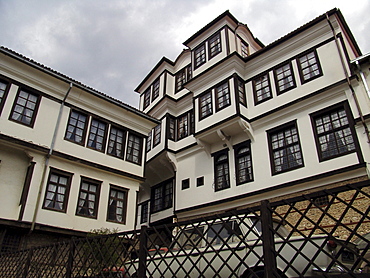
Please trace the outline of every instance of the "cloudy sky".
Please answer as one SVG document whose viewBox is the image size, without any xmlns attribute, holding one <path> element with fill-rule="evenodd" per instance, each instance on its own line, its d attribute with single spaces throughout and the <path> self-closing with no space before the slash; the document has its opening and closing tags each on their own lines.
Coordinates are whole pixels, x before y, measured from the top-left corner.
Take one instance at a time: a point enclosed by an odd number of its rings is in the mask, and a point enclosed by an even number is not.
<svg viewBox="0 0 370 278">
<path fill-rule="evenodd" d="M 117 99 L 121 100 L 138 109 L 139 95 L 133 91 L 141 81 L 163 56 L 175 60 L 184 47 L 182 43 L 205 25 L 228 9 L 240 22 L 247 24 L 255 36 L 266 45 L 335 7 L 341 10 L 364 55 L 370 51 L 370 15 L 370 0 L 312 0 L 308 1 L 298 0 L 0 0 L 0 44 Z"/>
</svg>

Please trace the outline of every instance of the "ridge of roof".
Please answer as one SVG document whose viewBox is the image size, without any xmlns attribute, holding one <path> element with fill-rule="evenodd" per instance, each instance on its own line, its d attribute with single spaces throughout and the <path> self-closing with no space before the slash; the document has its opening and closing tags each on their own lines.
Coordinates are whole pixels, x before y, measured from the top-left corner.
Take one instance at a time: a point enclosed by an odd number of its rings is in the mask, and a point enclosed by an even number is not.
<svg viewBox="0 0 370 278">
<path fill-rule="evenodd" d="M 63 81 L 68 83 L 72 83 L 73 85 L 82 89 L 98 97 L 108 101 L 129 111 L 137 114 L 149 120 L 157 123 L 159 121 L 136 108 L 127 104 L 120 100 L 99 91 L 93 88 L 86 85 L 79 81 L 74 79 L 51 68 L 13 50 L 4 46 L 0 46 L 0 53 L 2 53 L 18 60 L 29 65 Z"/>
</svg>

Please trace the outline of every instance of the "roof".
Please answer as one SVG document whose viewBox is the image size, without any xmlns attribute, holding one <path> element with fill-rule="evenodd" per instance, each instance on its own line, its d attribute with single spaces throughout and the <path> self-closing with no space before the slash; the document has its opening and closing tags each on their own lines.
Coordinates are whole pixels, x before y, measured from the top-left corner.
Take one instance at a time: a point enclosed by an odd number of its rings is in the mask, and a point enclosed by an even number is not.
<svg viewBox="0 0 370 278">
<path fill-rule="evenodd" d="M 114 104 L 130 112 L 134 113 L 155 123 L 159 123 L 158 120 L 127 104 L 121 101 L 103 93 L 80 82 L 65 75 L 31 59 L 10 49 L 0 45 L 0 53 L 11 57 L 19 61 L 37 69 L 58 79 L 73 85 L 74 86 L 84 90 L 91 94 L 104 100 Z"/>
</svg>

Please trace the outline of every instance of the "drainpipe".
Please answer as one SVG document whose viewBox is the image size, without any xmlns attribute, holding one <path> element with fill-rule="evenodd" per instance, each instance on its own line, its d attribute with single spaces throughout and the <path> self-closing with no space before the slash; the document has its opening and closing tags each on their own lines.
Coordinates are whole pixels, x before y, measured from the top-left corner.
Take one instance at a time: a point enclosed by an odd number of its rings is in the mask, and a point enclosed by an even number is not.
<svg viewBox="0 0 370 278">
<path fill-rule="evenodd" d="M 45 161 L 42 174 L 41 180 L 37 197 L 34 212 L 31 226 L 30 233 L 34 230 L 35 227 L 38 210 L 39 205 L 41 200 L 41 196 L 43 188 L 43 185 L 45 181 L 50 158 L 52 154 L 54 148 L 61 119 L 62 113 L 64 106 L 66 100 L 73 86 L 73 83 L 70 83 L 70 85 L 61 103 L 58 116 L 53 135 L 49 151 L 45 158 Z"/>
<path fill-rule="evenodd" d="M 365 121 L 361 108 L 359 104 L 357 96 L 354 89 L 353 88 L 350 81 L 348 72 L 345 66 L 344 58 L 342 53 L 340 49 L 339 43 L 333 26 L 331 22 L 330 21 L 328 14 L 326 12 L 326 18 L 329 25 L 332 31 L 333 35 L 336 45 L 337 50 L 339 54 L 343 70 L 346 77 L 347 82 L 350 89 L 355 102 L 355 104 L 359 114 L 361 122 L 365 130 L 366 136 L 367 136 L 368 144 L 370 144 L 370 133 Z"/>
</svg>

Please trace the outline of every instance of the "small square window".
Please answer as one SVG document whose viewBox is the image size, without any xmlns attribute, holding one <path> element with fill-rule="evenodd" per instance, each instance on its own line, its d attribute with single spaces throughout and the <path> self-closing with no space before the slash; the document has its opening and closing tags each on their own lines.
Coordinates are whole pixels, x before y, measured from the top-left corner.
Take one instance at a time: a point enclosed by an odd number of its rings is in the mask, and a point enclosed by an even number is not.
<svg viewBox="0 0 370 278">
<path fill-rule="evenodd" d="M 37 112 L 41 97 L 37 94 L 21 89 L 20 88 L 16 97 L 10 117 L 10 120 L 14 121 L 27 126 L 33 127 L 36 117 Z"/>
<path fill-rule="evenodd" d="M 182 180 L 182 190 L 190 188 L 190 179 L 188 178 L 189 179 Z"/>
<path fill-rule="evenodd" d="M 253 88 L 254 92 L 255 104 L 257 104 L 272 98 L 271 86 L 270 85 L 269 74 L 267 73 L 258 77 L 253 80 Z"/>
<path fill-rule="evenodd" d="M 197 181 L 197 187 L 205 185 L 204 184 L 204 176 L 200 177 L 198 177 L 196 183 Z"/>
</svg>

